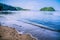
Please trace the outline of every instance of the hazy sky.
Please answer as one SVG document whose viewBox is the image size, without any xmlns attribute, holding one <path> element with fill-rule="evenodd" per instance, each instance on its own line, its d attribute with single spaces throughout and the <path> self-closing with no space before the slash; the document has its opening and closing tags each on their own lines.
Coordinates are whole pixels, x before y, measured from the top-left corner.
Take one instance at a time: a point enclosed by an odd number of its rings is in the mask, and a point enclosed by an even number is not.
<svg viewBox="0 0 60 40">
<path fill-rule="evenodd" d="M 17 6 L 24 8 L 37 10 L 43 7 L 49 7 L 49 6 L 53 7 L 57 10 L 60 10 L 60 0 L 0 0 L 0 3 L 4 3 L 10 5 L 15 6 L 19 7 Z"/>
</svg>

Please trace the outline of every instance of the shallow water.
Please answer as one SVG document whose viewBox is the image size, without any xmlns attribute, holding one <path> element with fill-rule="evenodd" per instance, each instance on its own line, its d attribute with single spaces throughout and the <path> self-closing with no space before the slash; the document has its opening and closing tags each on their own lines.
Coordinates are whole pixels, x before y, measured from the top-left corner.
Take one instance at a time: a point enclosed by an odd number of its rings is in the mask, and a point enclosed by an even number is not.
<svg viewBox="0 0 60 40">
<path fill-rule="evenodd" d="M 59 32 L 54 32 L 49 30 L 45 30 L 40 28 L 40 27 L 36 27 L 36 26 L 28 26 L 28 27 L 27 26 L 24 26 L 24 24 L 22 22 L 20 22 L 20 20 L 28 20 L 32 22 L 35 22 L 35 23 L 41 24 L 50 27 L 50 28 L 53 28 L 58 30 L 60 30 L 60 12 L 57 12 L 57 11 L 56 12 L 44 12 L 42 11 L 41 13 L 40 11 L 11 11 L 11 12 L 8 12 L 8 14 L 2 14 L 2 13 L 7 13 L 7 12 L 0 12 L 1 14 L 0 14 L 0 23 L 1 23 L 1 25 L 9 26 L 17 29 L 17 31 L 20 31 L 24 33 L 31 33 L 34 36 L 38 38 L 38 40 L 44 40 L 47 39 L 47 40 L 60 40 L 59 36 L 60 37 L 60 33 Z M 22 25 L 22 28 L 21 25 Z M 10 14 L 10 13 L 12 13 Z M 49 36 L 49 37 L 48 37 Z"/>
</svg>

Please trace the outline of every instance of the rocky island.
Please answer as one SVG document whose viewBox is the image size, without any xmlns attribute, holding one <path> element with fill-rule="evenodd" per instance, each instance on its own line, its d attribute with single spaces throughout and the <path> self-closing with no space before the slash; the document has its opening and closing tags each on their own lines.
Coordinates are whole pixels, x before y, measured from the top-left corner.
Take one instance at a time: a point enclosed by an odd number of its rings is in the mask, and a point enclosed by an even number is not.
<svg viewBox="0 0 60 40">
<path fill-rule="evenodd" d="M 41 8 L 40 11 L 54 11 L 56 10 L 52 7 L 43 7 L 45 8 Z"/>
<path fill-rule="evenodd" d="M 34 38 L 30 36 L 32 35 L 26 34 L 18 34 L 18 32 L 13 28 L 5 26 L 0 26 L 0 40 L 37 40 Z"/>
</svg>

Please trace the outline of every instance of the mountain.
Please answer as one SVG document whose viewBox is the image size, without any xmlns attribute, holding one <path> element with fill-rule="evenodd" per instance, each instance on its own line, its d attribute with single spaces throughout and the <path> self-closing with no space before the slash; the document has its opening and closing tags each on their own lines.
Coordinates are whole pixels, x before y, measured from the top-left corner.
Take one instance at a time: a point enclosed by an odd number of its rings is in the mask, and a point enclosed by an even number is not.
<svg viewBox="0 0 60 40">
<path fill-rule="evenodd" d="M 56 10 L 52 7 L 43 7 L 45 8 L 41 8 L 40 11 L 54 11 Z"/>
<path fill-rule="evenodd" d="M 5 11 L 8 10 L 14 10 L 12 11 L 17 10 L 23 10 L 23 8 L 17 7 L 15 7 L 8 5 L 1 3 L 0 4 L 0 11 L 5 10 Z"/>
</svg>

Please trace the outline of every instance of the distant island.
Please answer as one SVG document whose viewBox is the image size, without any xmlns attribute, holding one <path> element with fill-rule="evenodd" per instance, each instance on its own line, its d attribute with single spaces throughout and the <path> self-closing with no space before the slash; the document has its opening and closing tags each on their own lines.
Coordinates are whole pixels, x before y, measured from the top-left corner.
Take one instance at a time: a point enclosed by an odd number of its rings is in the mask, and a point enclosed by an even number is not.
<svg viewBox="0 0 60 40">
<path fill-rule="evenodd" d="M 0 11 L 6 11 L 10 10 L 11 11 L 16 11 L 25 10 L 23 11 L 28 10 L 30 9 L 24 9 L 20 7 L 15 7 L 8 5 L 1 3 L 0 4 Z"/>
<path fill-rule="evenodd" d="M 45 8 L 41 8 L 40 11 L 54 11 L 56 10 L 52 7 L 43 7 Z"/>
</svg>

